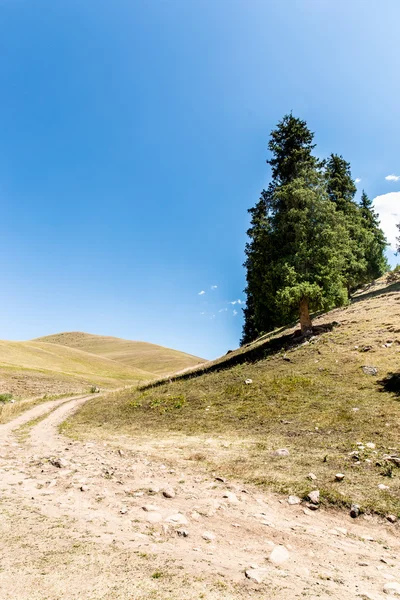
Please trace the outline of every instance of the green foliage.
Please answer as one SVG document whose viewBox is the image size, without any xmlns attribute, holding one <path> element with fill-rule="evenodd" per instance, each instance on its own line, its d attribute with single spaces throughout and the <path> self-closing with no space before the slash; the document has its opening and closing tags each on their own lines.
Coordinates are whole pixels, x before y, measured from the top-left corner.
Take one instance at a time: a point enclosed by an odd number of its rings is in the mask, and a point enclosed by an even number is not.
<svg viewBox="0 0 400 600">
<path fill-rule="evenodd" d="M 246 246 L 247 298 L 242 343 L 251 341 L 264 332 L 289 322 L 296 318 L 302 305 L 302 316 L 307 318 L 309 309 L 329 308 L 346 302 L 343 273 L 346 255 L 350 254 L 350 242 L 344 217 L 337 210 L 326 189 L 326 181 L 322 172 L 322 164 L 313 154 L 313 136 L 305 122 L 290 115 L 286 115 L 271 134 L 269 145 L 272 156 L 267 162 L 271 165 L 273 178 L 267 191 L 263 191 L 257 205 L 249 211 L 251 215 L 251 226 L 248 231 L 249 241 Z"/>
<path fill-rule="evenodd" d="M 294 179 L 303 175 L 305 170 L 317 168 L 320 162 L 311 154 L 316 145 L 312 143 L 314 135 L 308 128 L 305 121 L 294 117 L 290 114 L 284 116 L 275 129 L 271 132 L 268 147 L 273 156 L 267 162 L 272 168 L 272 176 L 274 184 L 281 185 L 288 183 Z"/>
<path fill-rule="evenodd" d="M 13 399 L 13 395 L 10 393 L 1 393 L 0 396 L 0 403 L 5 404 L 10 403 Z"/>
<path fill-rule="evenodd" d="M 150 400 L 145 392 L 130 402 L 129 401 L 128 407 L 133 410 L 145 408 L 151 410 L 155 410 L 160 413 L 164 413 L 169 412 L 183 408 L 186 403 L 186 399 L 184 395 L 180 394 L 181 395 L 162 394 L 150 397 Z"/>
<path fill-rule="evenodd" d="M 357 208 L 354 198 L 357 190 L 351 174 L 350 163 L 346 162 L 343 157 L 332 153 L 326 163 L 326 168 L 325 173 L 327 184 L 327 192 L 331 201 L 335 203 L 338 209 L 347 214 L 348 213 L 353 216 Z"/>
<path fill-rule="evenodd" d="M 361 285 L 382 275 L 387 269 L 385 254 L 386 241 L 377 216 L 367 195 L 363 193 L 360 206 L 354 201 L 356 187 L 351 174 L 350 164 L 341 156 L 332 153 L 327 161 L 321 162 L 313 154 L 313 135 L 306 123 L 290 114 L 285 116 L 271 133 L 268 147 L 273 156 L 266 162 L 272 167 L 272 180 L 267 190 L 263 190 L 257 204 L 249 210 L 251 222 L 247 232 L 249 239 L 245 249 L 246 287 L 247 302 L 241 344 L 249 343 L 264 333 L 295 320 L 299 314 L 303 333 L 311 329 L 309 310 L 328 309 L 346 303 L 349 293 Z"/>
<path fill-rule="evenodd" d="M 344 221 L 328 198 L 320 175 L 315 171 L 311 171 L 306 177 L 295 179 L 290 183 L 278 188 L 276 193 L 280 208 L 274 215 L 274 236 L 279 242 L 279 252 L 276 256 L 274 268 L 280 277 L 280 284 L 276 292 L 277 301 L 281 306 L 282 311 L 290 314 L 292 318 L 297 314 L 301 300 L 307 299 L 310 310 L 325 309 L 342 304 L 346 301 L 346 291 L 343 285 L 342 270 L 348 239 Z"/>
</svg>

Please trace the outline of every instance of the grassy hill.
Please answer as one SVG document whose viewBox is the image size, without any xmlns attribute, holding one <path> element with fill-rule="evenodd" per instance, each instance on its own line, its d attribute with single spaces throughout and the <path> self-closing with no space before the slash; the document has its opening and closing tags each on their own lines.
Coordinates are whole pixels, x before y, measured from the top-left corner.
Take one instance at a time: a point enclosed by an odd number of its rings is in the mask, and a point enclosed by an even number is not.
<svg viewBox="0 0 400 600">
<path fill-rule="evenodd" d="M 131 368 L 141 369 L 159 376 L 176 372 L 202 363 L 203 359 L 175 350 L 144 342 L 126 340 L 114 337 L 96 335 L 80 332 L 65 332 L 36 339 L 35 342 L 43 342 L 65 346 L 98 355 L 112 360 Z"/>
<path fill-rule="evenodd" d="M 382 281 L 355 297 L 351 305 L 320 316 L 314 323 L 326 326 L 325 331 L 308 340 L 298 339 L 291 328 L 265 336 L 258 341 L 170 381 L 162 380 L 145 387 L 114 393 L 96 403 L 90 402 L 64 425 L 71 434 L 84 437 L 121 435 L 161 437 L 164 441 L 172 438 L 174 448 L 192 446 L 193 452 L 188 456 L 219 472 L 285 493 L 296 493 L 303 497 L 313 489 L 319 489 L 323 503 L 347 506 L 355 502 L 364 510 L 383 514 L 394 513 L 400 517 L 400 468 L 386 456 L 400 456 L 400 283 L 387 285 Z M 284 447 L 290 455 L 282 458 L 274 453 Z M 344 481 L 337 482 L 334 475 L 339 472 L 345 473 Z M 315 482 L 307 478 L 310 471 L 316 475 Z"/>
<path fill-rule="evenodd" d="M 12 393 L 14 396 L 25 397 L 72 393 L 77 393 L 85 391 L 92 385 L 108 388 L 113 388 L 136 384 L 150 379 L 155 376 L 148 372 L 130 367 L 100 356 L 79 350 L 43 342 L 18 342 L 0 341 L 0 392 Z"/>
</svg>

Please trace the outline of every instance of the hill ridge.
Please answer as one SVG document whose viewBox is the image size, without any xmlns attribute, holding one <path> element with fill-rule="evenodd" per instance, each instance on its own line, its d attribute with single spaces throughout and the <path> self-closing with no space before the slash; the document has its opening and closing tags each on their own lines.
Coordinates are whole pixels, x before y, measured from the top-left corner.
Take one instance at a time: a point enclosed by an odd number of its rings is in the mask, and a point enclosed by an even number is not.
<svg viewBox="0 0 400 600">
<path fill-rule="evenodd" d="M 204 362 L 204 359 L 195 356 L 178 350 L 151 343 L 121 338 L 77 331 L 57 333 L 37 338 L 31 341 L 68 347 L 82 350 L 91 354 L 102 356 L 121 364 L 152 373 L 156 376 L 165 376 L 183 369 L 195 367 Z"/>
</svg>

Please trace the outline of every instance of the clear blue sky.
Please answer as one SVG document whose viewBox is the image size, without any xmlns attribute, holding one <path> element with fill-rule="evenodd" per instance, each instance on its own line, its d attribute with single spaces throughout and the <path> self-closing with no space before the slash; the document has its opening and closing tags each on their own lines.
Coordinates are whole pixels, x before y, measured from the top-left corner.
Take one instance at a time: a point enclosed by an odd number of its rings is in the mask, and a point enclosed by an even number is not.
<svg viewBox="0 0 400 600">
<path fill-rule="evenodd" d="M 1 288 L 0 339 L 26 339 L 65 330 L 80 330 L 149 341 L 211 358 L 239 345 L 242 322 L 240 305 L 229 303 L 244 299 L 244 248 L 248 218 L 247 211 L 270 180 L 266 160 L 269 131 L 287 111 L 305 119 L 316 134 L 319 154 L 340 153 L 351 162 L 353 174 L 371 197 L 381 196 L 389 229 L 393 222 L 393 206 L 400 207 L 400 65 L 399 54 L 400 0 L 124 0 L 1 0 L 0 5 L 0 109 Z"/>
</svg>

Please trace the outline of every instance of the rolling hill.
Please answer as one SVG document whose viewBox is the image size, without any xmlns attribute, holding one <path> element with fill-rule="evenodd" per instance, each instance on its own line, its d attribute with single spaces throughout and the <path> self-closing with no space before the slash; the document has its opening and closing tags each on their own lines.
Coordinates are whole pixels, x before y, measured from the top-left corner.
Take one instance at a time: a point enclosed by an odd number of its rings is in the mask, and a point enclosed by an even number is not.
<svg viewBox="0 0 400 600">
<path fill-rule="evenodd" d="M 35 339 L 34 342 L 44 342 L 76 349 L 109 359 L 130 368 L 145 370 L 157 376 L 167 375 L 203 363 L 203 359 L 172 349 L 144 342 L 127 340 L 114 337 L 96 335 L 80 332 L 66 332 Z"/>
<path fill-rule="evenodd" d="M 110 389 L 147 381 L 155 376 L 151 373 L 116 362 L 110 359 L 76 349 L 43 342 L 20 342 L 0 341 L 0 392 L 7 392 L 19 397 L 25 397 L 84 392 L 92 385 Z"/>
</svg>

